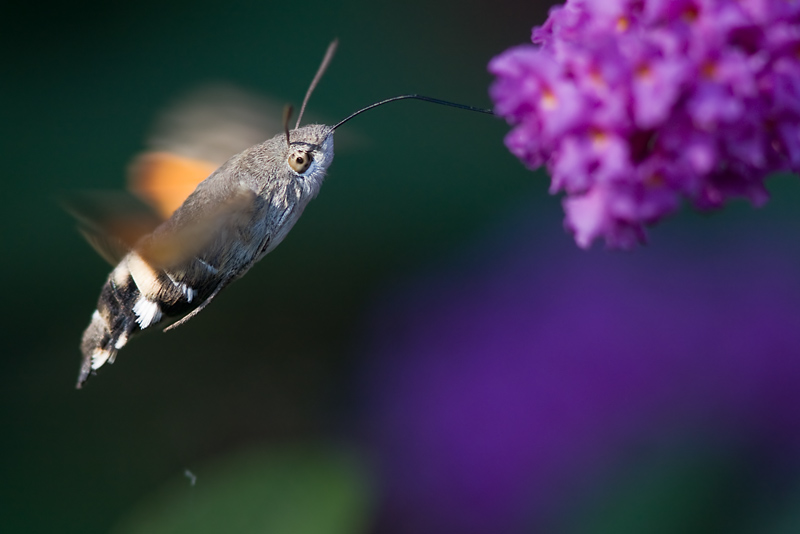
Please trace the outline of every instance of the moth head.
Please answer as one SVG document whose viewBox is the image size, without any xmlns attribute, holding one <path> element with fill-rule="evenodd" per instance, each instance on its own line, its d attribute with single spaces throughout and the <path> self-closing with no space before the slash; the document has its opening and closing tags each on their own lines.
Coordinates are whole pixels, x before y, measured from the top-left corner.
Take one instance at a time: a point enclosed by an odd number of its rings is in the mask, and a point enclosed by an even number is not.
<svg viewBox="0 0 800 534">
<path fill-rule="evenodd" d="M 286 153 L 286 164 L 295 175 L 304 176 L 320 171 L 326 170 L 333 157 L 333 132 L 328 126 L 320 125 L 309 125 L 290 131 L 290 140 Z"/>
</svg>

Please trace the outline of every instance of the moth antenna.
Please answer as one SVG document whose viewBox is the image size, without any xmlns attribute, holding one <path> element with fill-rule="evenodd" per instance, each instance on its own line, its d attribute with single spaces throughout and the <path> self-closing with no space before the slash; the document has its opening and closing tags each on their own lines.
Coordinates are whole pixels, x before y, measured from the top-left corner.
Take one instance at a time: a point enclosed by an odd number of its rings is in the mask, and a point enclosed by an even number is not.
<svg viewBox="0 0 800 534">
<path fill-rule="evenodd" d="M 286 137 L 287 146 L 291 145 L 290 144 L 290 140 L 289 127 L 288 125 L 293 111 L 293 107 L 290 103 L 284 106 L 283 115 L 283 124 Z"/>
<path fill-rule="evenodd" d="M 302 117 L 308 101 L 317 84 L 326 70 L 335 52 L 338 45 L 338 39 L 334 39 L 329 45 L 322 61 L 308 89 L 302 104 L 295 127 L 295 129 L 299 128 Z"/>
<path fill-rule="evenodd" d="M 391 102 L 407 99 L 413 99 L 425 101 L 437 104 L 449 106 L 470 111 L 494 115 L 490 109 L 479 108 L 425 96 L 417 94 L 407 94 L 386 99 L 372 104 L 353 113 L 330 128 L 334 130 L 356 116 L 366 111 Z"/>
</svg>

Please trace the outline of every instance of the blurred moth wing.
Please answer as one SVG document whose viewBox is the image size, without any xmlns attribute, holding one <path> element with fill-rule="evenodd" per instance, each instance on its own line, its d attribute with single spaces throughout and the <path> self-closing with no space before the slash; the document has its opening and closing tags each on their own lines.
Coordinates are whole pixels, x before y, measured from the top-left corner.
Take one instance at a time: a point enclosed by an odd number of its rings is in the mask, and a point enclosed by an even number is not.
<svg viewBox="0 0 800 534">
<path fill-rule="evenodd" d="M 203 86 L 183 97 L 159 115 L 147 140 L 147 149 L 133 160 L 128 169 L 127 188 L 149 206 L 164 220 L 168 219 L 193 191 L 200 182 L 208 177 L 232 156 L 281 132 L 282 126 L 279 119 L 282 107 L 268 100 L 228 84 L 217 83 Z"/>
<path fill-rule="evenodd" d="M 130 166 L 128 187 L 131 192 L 151 206 L 154 211 L 164 219 L 169 218 L 172 214 L 194 190 L 198 184 L 212 173 L 219 166 L 211 162 L 193 159 L 170 152 L 146 152 L 136 157 Z"/>
<path fill-rule="evenodd" d="M 77 220 L 79 231 L 100 256 L 114 266 L 145 236 L 170 217 L 198 185 L 232 156 L 280 132 L 282 123 L 274 118 L 280 115 L 281 107 L 272 101 L 227 84 L 216 83 L 202 86 L 181 97 L 158 116 L 147 138 L 145 151 L 136 156 L 129 165 L 126 179 L 128 191 L 87 191 L 62 195 L 60 204 Z M 212 225 L 210 221 L 200 227 Z"/>
<path fill-rule="evenodd" d="M 102 257 L 112 265 L 116 265 L 135 245 L 141 237 L 153 231 L 164 220 L 147 205 L 136 197 L 124 191 L 83 191 L 61 196 L 60 203 L 65 210 L 75 218 L 80 233 L 97 252 Z"/>
</svg>

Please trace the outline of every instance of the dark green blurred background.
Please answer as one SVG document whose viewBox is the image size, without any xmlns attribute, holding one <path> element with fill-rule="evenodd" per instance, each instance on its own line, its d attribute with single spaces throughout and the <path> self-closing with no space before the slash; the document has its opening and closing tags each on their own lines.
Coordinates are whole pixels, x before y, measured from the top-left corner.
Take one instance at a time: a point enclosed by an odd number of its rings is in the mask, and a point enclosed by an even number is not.
<svg viewBox="0 0 800 534">
<path fill-rule="evenodd" d="M 169 334 L 153 333 L 135 341 L 81 391 L 74 390 L 80 357 L 77 345 L 110 268 L 85 244 L 56 202 L 59 194 L 82 189 L 122 189 L 127 162 L 140 150 L 155 117 L 170 102 L 203 83 L 225 81 L 297 107 L 329 41 L 340 38 L 339 52 L 310 102 L 309 118 L 331 123 L 376 100 L 410 91 L 489 108 L 487 62 L 502 50 L 529 39 L 531 26 L 545 21 L 547 2 L 450 1 L 446 2 L 157 2 L 149 0 L 129 5 L 106 3 L 5 5 L 0 11 L 4 57 L 0 130 L 6 167 L 2 181 L 3 291 L 0 374 L 0 532 L 262 531 L 247 523 L 247 513 L 261 508 L 270 532 L 369 532 L 380 502 L 367 453 L 360 448 L 356 417 L 364 400 L 353 386 L 362 357 L 360 337 L 371 305 L 386 286 L 457 251 L 517 210 L 541 213 L 541 232 L 564 241 L 559 200 L 548 196 L 546 175 L 528 172 L 503 148 L 504 122 L 492 118 L 417 102 L 399 103 L 362 115 L 337 134 L 337 155 L 319 198 L 313 201 L 288 240 L 191 322 Z M 749 218 L 796 226 L 797 183 L 784 180 L 769 207 L 755 214 L 741 202 L 712 219 L 684 214 L 663 224 L 700 242 L 732 220 Z M 189 491 L 181 527 L 157 520 L 171 494 Z"/>
<path fill-rule="evenodd" d="M 359 320 L 377 287 L 464 242 L 509 209 L 535 196 L 558 209 L 541 178 L 528 173 L 502 147 L 505 124 L 492 118 L 417 102 L 398 103 L 365 115 L 347 125 L 354 140 L 339 151 L 321 193 L 285 243 L 192 322 L 170 334 L 150 334 L 132 344 L 82 392 L 73 389 L 79 362 L 78 344 L 109 268 L 83 241 L 55 201 L 60 193 L 78 190 L 123 188 L 125 166 L 141 148 L 155 115 L 176 98 L 204 82 L 226 81 L 297 107 L 329 41 L 340 38 L 339 53 L 309 104 L 310 117 L 330 123 L 373 101 L 410 91 L 489 108 L 487 61 L 503 49 L 527 39 L 533 22 L 545 20 L 546 7 L 535 3 L 483 1 L 465 2 L 145 2 L 11 3 L 0 8 L 4 57 L 0 87 L 4 162 L 2 223 L 3 253 L 2 360 L 0 532 L 106 532 L 150 492 L 176 477 L 188 486 L 182 472 L 244 447 L 323 440 L 349 450 L 350 415 L 359 402 L 348 389 Z M 558 214 L 547 231 L 561 233 Z"/>
</svg>

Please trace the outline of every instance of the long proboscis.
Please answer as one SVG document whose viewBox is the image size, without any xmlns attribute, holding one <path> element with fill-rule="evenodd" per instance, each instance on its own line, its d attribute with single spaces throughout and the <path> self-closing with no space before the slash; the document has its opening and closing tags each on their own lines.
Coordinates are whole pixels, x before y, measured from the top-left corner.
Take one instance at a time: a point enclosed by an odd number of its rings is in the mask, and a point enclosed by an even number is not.
<svg viewBox="0 0 800 534">
<path fill-rule="evenodd" d="M 334 130 L 356 116 L 364 112 L 379 106 L 395 101 L 407 99 L 413 99 L 425 101 L 433 103 L 486 114 L 495 115 L 490 109 L 479 108 L 467 105 L 452 102 L 416 94 L 407 94 L 393 97 L 377 102 L 358 110 L 332 126 L 332 130 Z"/>
</svg>

